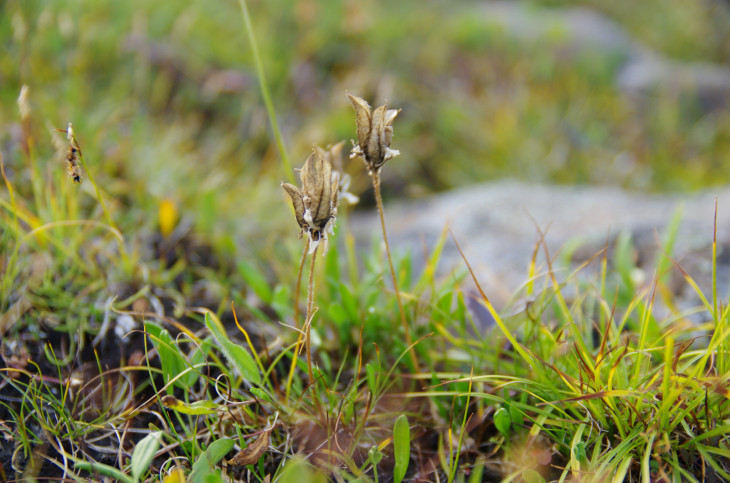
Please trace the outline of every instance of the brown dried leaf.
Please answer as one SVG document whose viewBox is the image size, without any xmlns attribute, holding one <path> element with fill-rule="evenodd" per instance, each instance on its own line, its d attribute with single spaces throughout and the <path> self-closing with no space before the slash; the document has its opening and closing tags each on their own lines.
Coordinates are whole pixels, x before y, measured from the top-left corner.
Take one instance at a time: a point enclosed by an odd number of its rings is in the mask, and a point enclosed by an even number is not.
<svg viewBox="0 0 730 483">
<path fill-rule="evenodd" d="M 271 428 L 263 432 L 256 441 L 246 447 L 233 457 L 226 463 L 233 465 L 246 465 L 255 464 L 267 450 L 269 446 L 270 433 L 273 428 Z"/>
</svg>

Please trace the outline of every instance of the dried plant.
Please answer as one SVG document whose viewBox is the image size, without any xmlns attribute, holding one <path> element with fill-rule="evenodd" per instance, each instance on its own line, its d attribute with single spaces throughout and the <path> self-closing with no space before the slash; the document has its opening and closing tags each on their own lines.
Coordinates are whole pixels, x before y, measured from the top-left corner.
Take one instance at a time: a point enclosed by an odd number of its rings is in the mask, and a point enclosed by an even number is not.
<svg viewBox="0 0 730 483">
<path fill-rule="evenodd" d="M 344 145 L 344 140 L 334 145 L 327 146 L 327 149 L 317 146 L 314 149 L 316 154 L 330 165 L 333 175 L 337 176 L 339 181 L 336 201 L 343 201 L 349 205 L 353 205 L 360 201 L 358 197 L 349 192 L 350 178 L 343 170 L 342 153 Z M 302 276 L 307 255 L 312 244 L 308 237 L 299 265 L 294 294 L 294 320 L 299 321 L 299 298 Z M 302 211 L 303 206 L 298 210 L 296 207 L 299 203 L 300 195 L 302 195 L 302 205 L 303 199 L 302 191 L 292 185 L 288 185 L 283 187 L 290 195 L 295 206 L 295 213 L 298 221 L 303 231 L 311 229 L 308 224 L 302 227 L 302 222 L 306 223 Z M 294 367 L 293 364 L 289 376 L 289 380 L 287 387 L 290 385 Z"/>
<path fill-rule="evenodd" d="M 401 110 L 388 109 L 386 105 L 380 106 L 373 111 L 370 106 L 364 99 L 348 94 L 348 98 L 356 113 L 357 144 L 354 140 L 350 158 L 359 157 L 363 159 L 368 168 L 368 172 L 372 179 L 375 196 L 380 218 L 386 252 L 402 325 L 405 333 L 406 343 L 410 347 L 413 343 L 401 298 L 396 275 L 388 242 L 384 216 L 384 211 L 380 187 L 381 182 L 380 170 L 387 161 L 399 155 L 399 151 L 390 148 L 393 132 L 392 122 Z M 415 369 L 418 370 L 418 362 L 414 352 L 410 351 L 411 360 Z"/>
<path fill-rule="evenodd" d="M 334 234 L 334 226 L 336 218 L 340 187 L 340 176 L 333 168 L 330 154 L 320 149 L 315 149 L 299 171 L 302 186 L 300 188 L 288 183 L 282 183 L 282 186 L 291 198 L 297 222 L 301 230 L 299 235 L 306 234 L 308 238 L 308 252 L 312 255 L 309 277 L 307 303 L 307 313 L 303 330 L 306 343 L 307 362 L 310 384 L 314 382 L 311 360 L 311 352 L 310 333 L 311 321 L 314 314 L 314 274 L 316 257 L 320 242 L 324 241 L 324 251 L 327 252 L 328 234 Z M 300 336 L 290 372 L 290 382 L 301 342 Z M 300 265 L 300 277 L 305 257 Z M 298 281 L 296 291 L 298 293 Z"/>
<path fill-rule="evenodd" d="M 401 110 L 387 109 L 386 104 L 372 111 L 370 106 L 364 99 L 347 94 L 349 99 L 356 112 L 357 140 L 351 153 L 351 158 L 360 157 L 365 161 L 371 176 L 377 174 L 382 166 L 389 160 L 399 155 L 399 151 L 390 148 L 393 131 L 392 122 Z"/>
<path fill-rule="evenodd" d="M 81 182 L 81 170 L 78 157 L 79 153 L 79 149 L 76 143 L 71 122 L 69 124 L 67 131 L 67 138 L 69 142 L 66 155 L 67 165 L 67 171 L 74 182 L 79 183 Z"/>
<path fill-rule="evenodd" d="M 324 240 L 324 251 L 327 251 L 327 233 L 333 234 L 333 229 L 336 218 L 339 188 L 339 176 L 332 168 L 331 162 L 327 161 L 315 150 L 309 157 L 299 172 L 302 184 L 301 189 L 289 183 L 281 183 L 283 187 L 291 197 L 297 221 L 301 229 L 300 236 L 303 232 L 309 237 L 310 253 L 314 253 L 320 242 Z"/>
</svg>

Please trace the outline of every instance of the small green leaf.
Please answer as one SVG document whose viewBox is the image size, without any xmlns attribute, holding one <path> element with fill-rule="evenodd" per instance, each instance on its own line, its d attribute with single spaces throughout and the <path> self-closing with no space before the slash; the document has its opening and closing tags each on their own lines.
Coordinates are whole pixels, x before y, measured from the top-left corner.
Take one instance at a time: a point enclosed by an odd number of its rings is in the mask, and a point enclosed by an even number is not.
<svg viewBox="0 0 730 483">
<path fill-rule="evenodd" d="M 249 391 L 257 398 L 267 402 L 272 402 L 272 400 L 268 393 L 263 390 L 258 388 L 252 387 Z"/>
<path fill-rule="evenodd" d="M 384 455 L 383 454 L 376 445 L 370 448 L 368 452 L 368 457 L 371 463 L 375 466 L 377 466 L 382 459 Z"/>
<path fill-rule="evenodd" d="M 217 404 L 212 401 L 206 400 L 199 401 L 192 403 L 186 403 L 172 396 L 168 395 L 163 397 L 161 401 L 164 406 L 175 411 L 185 414 L 194 415 L 199 415 L 214 414 L 221 408 L 226 407 Z"/>
<path fill-rule="evenodd" d="M 263 275 L 254 265 L 249 263 L 242 259 L 238 264 L 238 270 L 246 283 L 263 302 L 270 305 L 273 299 L 273 293 L 266 279 Z"/>
<path fill-rule="evenodd" d="M 235 442 L 231 439 L 220 439 L 211 443 L 207 448 L 194 463 L 190 474 L 188 480 L 194 483 L 201 483 L 205 481 L 209 474 L 214 473 L 216 464 L 225 457 L 228 452 L 233 448 Z"/>
<path fill-rule="evenodd" d="M 132 476 L 138 482 L 142 474 L 147 471 L 153 459 L 155 454 L 161 443 L 162 435 L 162 431 L 158 431 L 149 434 L 137 443 L 133 451 L 130 464 Z"/>
<path fill-rule="evenodd" d="M 153 345 L 157 348 L 164 380 L 166 384 L 172 379 L 184 371 L 187 367 L 184 357 L 180 354 L 179 349 L 167 330 L 156 324 L 149 321 L 145 321 L 144 325 L 146 333 L 150 335 Z M 167 388 L 167 393 L 172 395 L 173 385 L 184 389 L 188 389 L 181 377 Z"/>
<path fill-rule="evenodd" d="M 506 437 L 509 437 L 510 433 L 511 423 L 511 418 L 509 413 L 506 408 L 501 408 L 495 412 L 494 417 L 494 423 L 497 429 L 500 433 Z"/>
<path fill-rule="evenodd" d="M 406 473 L 409 464 L 410 454 L 410 431 L 407 417 L 402 413 L 395 421 L 393 432 L 394 454 L 395 463 L 394 472 L 394 479 L 395 483 L 401 483 Z"/>
<path fill-rule="evenodd" d="M 234 343 L 228 338 L 219 320 L 211 315 L 208 311 L 205 314 L 205 323 L 215 338 L 229 362 L 237 368 L 245 379 L 254 384 L 261 385 L 261 375 L 258 367 L 253 357 L 245 348 Z"/>
</svg>

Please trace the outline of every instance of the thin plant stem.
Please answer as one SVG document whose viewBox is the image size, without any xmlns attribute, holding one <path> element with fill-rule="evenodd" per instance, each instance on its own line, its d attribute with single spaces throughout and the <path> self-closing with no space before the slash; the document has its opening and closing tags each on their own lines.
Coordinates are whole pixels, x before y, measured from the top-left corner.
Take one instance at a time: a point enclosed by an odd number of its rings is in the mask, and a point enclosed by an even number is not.
<svg viewBox="0 0 730 483">
<path fill-rule="evenodd" d="M 258 80 L 263 100 L 269 116 L 271 126 L 288 180 L 293 184 L 295 181 L 293 171 L 283 140 L 283 138 L 276 115 L 269 91 L 262 63 L 247 6 L 246 0 L 239 0 L 244 25 L 251 47 Z"/>
<path fill-rule="evenodd" d="M 318 390 L 314 376 L 312 365 L 311 340 L 310 336 L 311 330 L 311 324 L 317 309 L 314 306 L 314 297 L 315 289 L 314 278 L 316 257 L 318 252 L 318 247 L 317 245 L 312 253 L 308 285 L 307 308 L 307 313 L 304 330 L 307 365 L 309 381 L 309 386 L 312 391 L 312 398 L 317 411 L 320 415 L 324 414 L 318 393 Z"/>
<path fill-rule="evenodd" d="M 309 248 L 310 242 L 308 237 L 303 251 L 299 266 L 294 296 L 294 321 L 297 325 L 299 317 L 299 298 L 301 285 L 301 281 L 305 263 Z M 287 379 L 286 390 L 287 398 L 290 393 L 291 386 L 302 342 L 303 342 L 304 332 L 301 332 L 296 343 L 288 377 Z M 305 320 L 301 326 L 303 331 L 307 321 Z"/>
<path fill-rule="evenodd" d="M 311 341 L 310 337 L 311 321 L 313 316 L 314 302 L 314 277 L 316 257 L 318 252 L 318 246 L 316 246 L 312 254 L 308 285 L 307 308 L 307 313 L 304 331 L 305 331 L 306 349 L 307 362 L 310 386 L 314 384 L 314 378 L 311 359 Z"/>
<path fill-rule="evenodd" d="M 309 250 L 310 242 L 308 237 L 300 260 L 296 283 L 295 287 L 294 300 L 294 315 L 293 315 L 295 323 L 297 323 L 299 318 L 299 298 L 301 287 L 302 273 L 303 275 L 305 261 Z"/>
<path fill-rule="evenodd" d="M 377 206 L 379 213 L 387 257 L 401 320 L 406 340 L 406 344 L 409 348 L 412 344 L 412 341 L 409 328 L 401 298 L 396 275 L 389 246 L 384 216 L 384 211 L 380 186 L 381 182 L 379 170 L 372 170 L 371 173 Z M 419 371 L 418 361 L 414 351 L 410 351 L 410 355 L 411 361 L 415 370 Z"/>
</svg>

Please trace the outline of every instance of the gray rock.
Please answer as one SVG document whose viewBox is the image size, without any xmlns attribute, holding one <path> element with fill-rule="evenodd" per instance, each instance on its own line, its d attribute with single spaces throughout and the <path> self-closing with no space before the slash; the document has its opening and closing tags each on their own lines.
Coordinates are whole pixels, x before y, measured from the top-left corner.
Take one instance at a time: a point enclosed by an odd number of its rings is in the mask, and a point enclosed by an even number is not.
<svg viewBox="0 0 730 483">
<path fill-rule="evenodd" d="M 512 181 L 498 181 L 447 192 L 424 199 L 386 204 L 386 220 L 391 247 L 397 252 L 410 251 L 417 263 L 424 261 L 424 248 L 431 251 L 446 226 L 450 227 L 484 288 L 497 305 L 503 305 L 527 280 L 529 265 L 542 230 L 552 259 L 568 244 L 583 246 L 573 258 L 574 263 L 585 260 L 612 242 L 620 232 L 629 232 L 633 237 L 639 265 L 645 267 L 647 284 L 653 275 L 654 265 L 665 229 L 678 209 L 684 210 L 673 255 L 705 290 L 709 289 L 710 251 L 716 198 L 718 202 L 718 243 L 726 248 L 730 236 L 730 189 L 718 189 L 692 195 L 658 195 L 633 193 L 610 187 L 545 186 Z M 380 233 L 379 219 L 376 212 L 354 213 L 351 225 L 358 240 L 371 240 Z M 445 245 L 438 273 L 445 275 L 456 269 L 465 269 L 454 241 L 449 237 Z M 538 254 L 538 264 L 543 274 L 548 267 L 542 248 Z M 727 294 L 727 274 L 723 272 L 721 294 Z M 566 276 L 567 271 L 557 273 L 559 278 Z M 685 290 L 683 283 L 676 291 Z"/>
<path fill-rule="evenodd" d="M 670 61 L 657 56 L 648 55 L 629 62 L 624 65 L 617 76 L 616 83 L 620 90 L 632 96 L 642 99 L 648 95 L 657 92 L 668 94 L 675 98 L 696 101 L 698 105 L 703 111 L 710 112 L 726 108 L 730 103 L 730 68 L 706 63 L 686 63 Z"/>
</svg>

